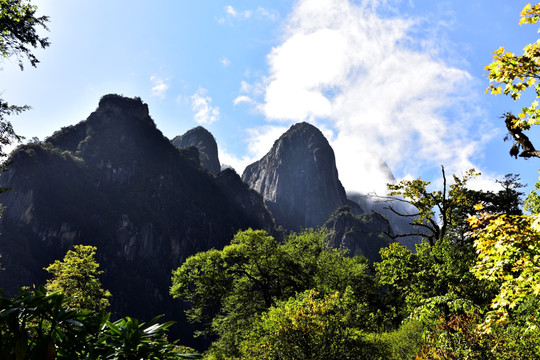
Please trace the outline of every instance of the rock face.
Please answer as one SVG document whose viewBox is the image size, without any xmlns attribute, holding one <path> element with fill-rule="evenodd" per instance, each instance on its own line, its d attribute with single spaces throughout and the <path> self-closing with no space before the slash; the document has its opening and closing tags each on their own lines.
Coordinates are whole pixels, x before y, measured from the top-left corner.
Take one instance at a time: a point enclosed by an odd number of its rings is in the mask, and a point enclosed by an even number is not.
<svg viewBox="0 0 540 360">
<path fill-rule="evenodd" d="M 336 209 L 349 203 L 346 196 L 344 188 L 339 180 L 333 151 L 323 134 L 315 127 L 307 123 L 300 123 L 293 126 L 276 141 L 270 151 L 260 160 L 248 166 L 242 176 L 242 180 L 262 195 L 266 204 L 273 215 L 277 224 L 282 226 L 286 229 L 297 231 L 303 228 L 322 226 L 329 217 Z"/>
<path fill-rule="evenodd" d="M 183 135 L 174 137 L 172 140 L 173 145 L 181 149 L 188 148 L 192 146 L 197 148 L 199 152 L 200 161 L 202 168 L 207 170 L 216 176 L 220 171 L 220 164 L 218 154 L 218 148 L 215 139 L 211 133 L 204 128 L 200 126 L 190 130 Z"/>
<path fill-rule="evenodd" d="M 281 235 L 275 232 L 275 227 L 274 220 L 264 203 L 261 195 L 254 190 L 249 188 L 248 185 L 243 182 L 241 178 L 233 169 L 228 168 L 218 174 L 216 178 L 216 182 L 230 201 L 238 205 L 242 210 L 243 216 L 247 217 L 250 222 L 262 224 L 261 225 L 265 227 L 260 227 L 275 237 L 279 237 Z"/>
<path fill-rule="evenodd" d="M 379 252 L 380 249 L 389 245 L 392 240 L 387 234 L 392 234 L 392 230 L 388 221 L 381 215 L 373 212 L 360 214 L 355 214 L 350 207 L 346 206 L 335 211 L 324 226 L 328 231 L 328 240 L 331 247 L 339 249 L 347 249 L 350 255 L 362 255 L 372 262 L 381 260 Z"/>
<path fill-rule="evenodd" d="M 57 132 L 44 142 L 20 146 L 11 157 L 13 164 L 6 173 L 0 174 L 0 186 L 14 188 L 0 197 L 6 209 L 0 221 L 0 249 L 2 266 L 6 271 L 0 271 L 0 285 L 9 295 L 19 286 L 44 283 L 48 275 L 42 268 L 60 258 L 75 244 L 97 245 L 97 259 L 103 270 L 103 286 L 113 294 L 111 305 L 116 314 L 148 319 L 159 314 L 165 314 L 167 320 L 177 320 L 183 327 L 177 326 L 176 335 L 182 336 L 182 343 L 191 343 L 191 331 L 186 329 L 182 306 L 168 295 L 171 272 L 194 252 L 224 247 L 238 230 L 251 227 L 273 231 L 273 223 L 260 195 L 248 189 L 235 174 L 225 173 L 217 179 L 194 163 L 192 150 L 187 153 L 177 149 L 162 134 L 149 116 L 147 107 L 139 98 L 131 99 L 109 94 L 102 98 L 97 109 L 86 120 Z"/>
</svg>

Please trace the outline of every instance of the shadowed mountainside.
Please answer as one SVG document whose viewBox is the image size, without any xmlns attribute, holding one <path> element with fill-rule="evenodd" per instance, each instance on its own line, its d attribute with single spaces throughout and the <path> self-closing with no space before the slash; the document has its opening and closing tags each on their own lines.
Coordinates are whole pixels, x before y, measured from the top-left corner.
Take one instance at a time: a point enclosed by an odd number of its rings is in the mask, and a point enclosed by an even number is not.
<svg viewBox="0 0 540 360">
<path fill-rule="evenodd" d="M 13 166 L 0 176 L 0 184 L 14 189 L 1 197 L 6 209 L 0 224 L 0 250 L 4 271 L 0 271 L 0 286 L 12 294 L 18 286 L 43 283 L 47 275 L 43 268 L 56 259 L 60 259 L 73 244 L 85 244 L 98 246 L 97 259 L 104 271 L 103 284 L 113 295 L 111 300 L 112 310 L 118 314 L 148 319 L 158 314 L 166 314 L 166 319 L 180 320 L 184 325 L 182 306 L 168 295 L 171 272 L 189 256 L 199 251 L 224 247 L 239 229 L 258 228 L 273 232 L 274 224 L 260 196 L 247 188 L 238 177 L 224 175 L 218 180 L 193 162 L 193 155 L 177 149 L 162 134 L 149 116 L 147 105 L 137 98 L 131 99 L 115 95 L 106 95 L 101 100 L 97 109 L 84 121 L 56 132 L 44 142 L 21 146 L 12 155 Z M 183 343 L 190 343 L 184 328 Z"/>
</svg>

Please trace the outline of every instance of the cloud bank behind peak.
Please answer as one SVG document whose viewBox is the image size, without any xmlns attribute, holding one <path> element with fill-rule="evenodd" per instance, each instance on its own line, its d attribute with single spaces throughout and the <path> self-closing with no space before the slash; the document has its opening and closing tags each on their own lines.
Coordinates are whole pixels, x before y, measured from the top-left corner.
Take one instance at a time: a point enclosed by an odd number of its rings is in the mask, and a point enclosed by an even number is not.
<svg viewBox="0 0 540 360">
<path fill-rule="evenodd" d="M 384 192 L 387 174 L 379 165 L 385 161 L 399 178 L 416 174 L 419 168 L 438 168 L 442 164 L 451 171 L 465 170 L 474 166 L 473 161 L 489 134 L 483 129 L 482 112 L 475 104 L 478 90 L 475 86 L 475 80 L 467 71 L 449 64 L 453 62 L 440 56 L 440 44 L 448 41 L 436 37 L 438 31 L 425 31 L 426 27 L 436 27 L 440 25 L 420 19 L 380 14 L 394 14 L 392 1 L 301 0 L 296 3 L 284 27 L 282 42 L 268 53 L 268 74 L 255 87 L 264 89 L 256 105 L 270 123 L 278 123 L 282 126 L 300 121 L 307 121 L 328 128 L 333 136 L 329 139 L 335 151 L 340 178 L 347 190 Z M 245 93 L 238 102 L 255 103 Z M 264 130 L 250 132 L 255 136 L 264 136 Z M 253 147 L 251 154 L 264 152 Z M 251 139 L 250 145 L 263 143 Z"/>
</svg>

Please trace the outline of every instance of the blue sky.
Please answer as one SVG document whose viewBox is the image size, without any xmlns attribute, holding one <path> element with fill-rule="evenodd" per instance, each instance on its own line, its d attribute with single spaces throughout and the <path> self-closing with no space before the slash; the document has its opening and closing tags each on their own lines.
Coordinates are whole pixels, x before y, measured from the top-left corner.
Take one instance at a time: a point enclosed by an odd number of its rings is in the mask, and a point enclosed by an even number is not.
<svg viewBox="0 0 540 360">
<path fill-rule="evenodd" d="M 511 144 L 503 142 L 505 131 L 500 115 L 506 111 L 518 111 L 522 105 L 500 96 L 484 95 L 488 83 L 483 67 L 491 61 L 491 52 L 502 46 L 516 52 L 538 39 L 535 26 L 518 26 L 519 12 L 528 1 L 489 0 L 476 1 L 380 0 L 221 1 L 215 0 L 107 1 L 39 0 L 39 13 L 50 16 L 50 48 L 35 52 L 41 62 L 35 70 L 28 65 L 22 73 L 13 59 L 4 61 L 0 72 L 2 97 L 13 104 L 30 104 L 33 109 L 12 119 L 17 132 L 29 138 L 36 136 L 43 139 L 62 127 L 74 124 L 86 118 L 97 106 L 100 97 L 111 92 L 141 98 L 149 105 L 151 117 L 169 139 L 201 124 L 214 134 L 218 143 L 221 162 L 233 166 L 240 174 L 245 166 L 263 156 L 280 134 L 297 121 L 309 121 L 322 130 L 335 150 L 340 178 L 347 190 L 382 192 L 386 180 L 379 168 L 380 161 L 386 162 L 397 178 L 417 177 L 438 182 L 441 164 L 450 172 L 462 173 L 473 166 L 483 173 L 477 186 L 492 186 L 493 180 L 507 173 L 519 173 L 530 188 L 536 182 L 540 160 L 511 159 L 508 153 Z"/>
</svg>

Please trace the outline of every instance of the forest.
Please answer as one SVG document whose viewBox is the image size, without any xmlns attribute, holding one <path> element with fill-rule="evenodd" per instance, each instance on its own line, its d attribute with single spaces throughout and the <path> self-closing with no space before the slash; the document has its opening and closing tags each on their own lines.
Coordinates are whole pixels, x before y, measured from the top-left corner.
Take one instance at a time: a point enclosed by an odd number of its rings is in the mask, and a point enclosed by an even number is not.
<svg viewBox="0 0 540 360">
<path fill-rule="evenodd" d="M 498 181 L 501 191 L 471 190 L 469 183 L 481 175 L 474 168 L 461 175 L 450 175 L 441 167 L 442 185 L 438 188 L 420 178 L 388 184 L 388 196 L 395 201 L 410 204 L 417 213 L 406 214 L 390 207 L 397 215 L 407 218 L 415 231 L 407 234 L 389 234 L 394 240 L 413 235 L 420 239 L 413 250 L 395 241 L 380 250 L 380 261 L 372 262 L 362 256 L 329 246 L 327 229 L 315 228 L 282 234 L 251 228 L 237 232 L 223 248 L 203 250 L 189 257 L 171 273 L 169 296 L 175 299 L 208 347 L 194 350 L 167 335 L 173 322 L 158 316 L 146 322 L 127 316 L 119 317 L 110 310 L 109 298 L 116 295 L 103 287 L 99 277 L 104 273 L 96 259 L 99 247 L 79 244 L 44 269 L 50 276 L 44 284 L 28 284 L 14 296 L 0 295 L 0 359 L 331 359 L 538 359 L 540 351 L 540 180 L 529 194 L 523 194 L 519 175 L 510 174 Z M 506 95 L 516 100 L 531 89 L 535 99 L 517 114 L 502 113 L 512 145 L 510 155 L 515 157 L 540 158 L 527 132 L 540 123 L 540 44 L 540 40 L 526 46 L 521 56 L 501 48 L 493 52 L 493 62 L 486 66 L 489 86 L 486 92 Z M 36 15 L 37 7 L 21 0 L 0 0 L 0 47 L 4 59 L 14 58 L 22 71 L 26 61 L 36 67 L 39 62 L 32 52 L 36 48 L 49 46 L 48 39 L 41 36 L 37 28 L 47 29 L 48 17 Z M 0 156 L 6 156 L 5 146 L 21 141 L 11 125 L 11 117 L 30 108 L 24 105 L 11 105 L 0 98 Z M 534 25 L 540 21 L 540 4 L 529 5 L 521 11 L 520 24 Z"/>
</svg>

